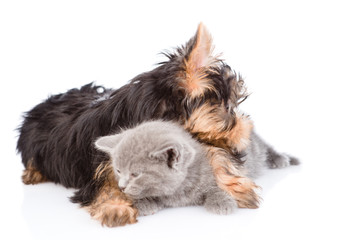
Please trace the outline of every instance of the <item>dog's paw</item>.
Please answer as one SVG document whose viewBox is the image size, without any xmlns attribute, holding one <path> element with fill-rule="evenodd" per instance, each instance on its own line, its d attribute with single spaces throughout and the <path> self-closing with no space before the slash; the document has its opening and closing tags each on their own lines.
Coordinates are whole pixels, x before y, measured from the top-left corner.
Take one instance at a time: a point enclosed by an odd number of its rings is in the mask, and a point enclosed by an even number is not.
<svg viewBox="0 0 340 240">
<path fill-rule="evenodd" d="M 239 208 L 244 208 L 255 209 L 259 207 L 261 201 L 261 197 L 259 196 L 258 195 L 254 189 L 249 189 L 245 192 L 240 192 L 235 195 L 237 202 Z"/>
<path fill-rule="evenodd" d="M 33 166 L 33 159 L 31 159 L 28 163 L 26 168 L 23 172 L 22 176 L 22 180 L 24 184 L 28 185 L 32 184 L 32 185 L 41 183 L 46 182 L 48 181 L 47 177 L 46 177 L 38 170 Z"/>
<path fill-rule="evenodd" d="M 238 207 L 242 208 L 246 208 L 255 209 L 259 207 L 261 199 L 258 194 L 258 193 L 261 188 L 249 179 L 244 177 L 239 177 L 235 176 L 229 183 L 227 187 L 227 190 L 231 195 L 237 201 Z"/>
<path fill-rule="evenodd" d="M 137 216 L 137 209 L 133 207 L 131 203 L 127 201 L 120 199 L 111 199 L 101 203 L 93 206 L 87 207 L 92 217 L 97 220 L 100 221 L 103 226 L 111 227 L 122 226 L 128 224 L 132 224 L 137 222 L 136 218 Z"/>
</svg>

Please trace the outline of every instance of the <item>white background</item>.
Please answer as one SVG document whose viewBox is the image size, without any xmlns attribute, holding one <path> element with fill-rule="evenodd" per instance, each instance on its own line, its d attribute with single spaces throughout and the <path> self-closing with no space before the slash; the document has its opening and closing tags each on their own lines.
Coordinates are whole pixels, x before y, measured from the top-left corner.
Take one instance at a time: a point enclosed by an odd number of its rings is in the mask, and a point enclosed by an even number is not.
<svg viewBox="0 0 340 240">
<path fill-rule="evenodd" d="M 1 146 L 0 239 L 210 239 L 340 239 L 339 228 L 339 171 L 340 163 L 339 151 L 340 117 L 339 113 L 340 15 L 336 1 L 182 1 L 73 1 L 10 1 L 0 1 L 0 12 Z M 136 75 L 154 68 L 154 64 L 165 59 L 157 53 L 185 43 L 195 32 L 198 25 L 202 20 L 215 38 L 216 53 L 223 52 L 225 61 L 245 77 L 251 97 L 240 107 L 252 116 L 258 133 L 279 150 L 298 156 L 303 162 L 302 166 L 270 171 L 256 182 L 262 186 L 263 203 L 258 210 L 241 209 L 228 216 L 219 216 L 208 213 L 201 207 L 192 207 L 164 210 L 152 216 L 140 218 L 138 224 L 112 229 L 103 227 L 75 204 L 68 202 L 73 190 L 49 183 L 36 186 L 24 186 L 20 180 L 22 168 L 20 156 L 16 155 L 15 146 L 22 114 L 50 95 L 94 81 L 107 87 L 118 88 Z"/>
</svg>

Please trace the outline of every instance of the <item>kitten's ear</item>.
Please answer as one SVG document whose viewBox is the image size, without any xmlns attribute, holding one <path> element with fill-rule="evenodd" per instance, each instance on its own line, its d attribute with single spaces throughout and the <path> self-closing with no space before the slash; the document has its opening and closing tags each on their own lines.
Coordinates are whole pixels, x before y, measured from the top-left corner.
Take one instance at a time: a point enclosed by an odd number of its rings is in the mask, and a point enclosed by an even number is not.
<svg viewBox="0 0 340 240">
<path fill-rule="evenodd" d="M 120 141 L 122 137 L 121 134 L 118 134 L 114 135 L 106 136 L 98 138 L 95 142 L 95 147 L 99 150 L 107 153 L 111 153 L 114 148 Z"/>
<path fill-rule="evenodd" d="M 178 143 L 180 142 L 173 142 L 175 143 L 170 143 L 165 146 L 159 150 L 152 152 L 149 156 L 153 159 L 155 159 L 159 161 L 165 162 L 168 166 L 170 168 L 178 170 L 180 168 L 190 165 L 195 157 L 196 151 L 192 146 L 184 142 Z"/>
<path fill-rule="evenodd" d="M 184 68 L 181 85 L 186 91 L 188 95 L 192 98 L 202 95 L 208 89 L 212 90 L 213 88 L 212 84 L 207 77 L 206 70 L 215 65 L 218 60 L 213 54 L 212 38 L 206 27 L 200 22 L 197 31 L 195 35 L 187 44 L 184 49 L 183 70 Z"/>
<path fill-rule="evenodd" d="M 181 147 L 174 144 L 172 144 L 168 146 L 163 148 L 160 150 L 150 153 L 150 157 L 159 161 L 167 163 L 168 167 L 176 169 L 181 157 L 180 149 L 179 148 Z"/>
</svg>

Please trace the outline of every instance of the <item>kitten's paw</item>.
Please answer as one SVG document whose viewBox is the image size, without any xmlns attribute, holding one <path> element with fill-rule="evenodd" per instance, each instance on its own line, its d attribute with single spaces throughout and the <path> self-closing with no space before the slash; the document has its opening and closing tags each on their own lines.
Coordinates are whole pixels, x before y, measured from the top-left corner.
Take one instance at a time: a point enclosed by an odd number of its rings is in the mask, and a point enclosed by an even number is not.
<svg viewBox="0 0 340 240">
<path fill-rule="evenodd" d="M 281 154 L 277 156 L 270 161 L 269 166 L 271 168 L 283 168 L 287 167 L 291 165 L 299 165 L 300 163 L 300 162 L 297 158 L 289 156 L 290 155 L 285 154 Z"/>
<path fill-rule="evenodd" d="M 290 165 L 299 165 L 300 164 L 300 160 L 298 158 L 291 156 L 289 156 L 290 160 Z"/>
<path fill-rule="evenodd" d="M 103 226 L 114 227 L 119 226 L 123 226 L 127 224 L 132 224 L 137 222 L 136 218 L 137 216 L 137 209 L 134 208 L 130 202 L 120 199 L 110 199 L 102 203 L 97 204 L 87 207 L 88 210 L 93 218 L 100 221 Z"/>
<path fill-rule="evenodd" d="M 205 201 L 204 206 L 207 210 L 216 214 L 226 215 L 232 213 L 237 207 L 237 202 L 231 196 L 224 192 L 220 191 L 217 193 L 211 194 L 207 197 Z"/>
<path fill-rule="evenodd" d="M 273 158 L 271 162 L 271 166 L 269 167 L 274 168 L 284 168 L 289 166 L 290 164 L 290 159 L 287 155 L 283 154 L 281 155 L 276 156 L 278 157 Z"/>
<path fill-rule="evenodd" d="M 141 216 L 145 216 L 154 214 L 159 211 L 162 207 L 158 205 L 156 201 L 152 199 L 145 199 L 147 198 L 143 199 L 135 200 L 134 205 L 138 210 L 138 215 Z"/>
</svg>

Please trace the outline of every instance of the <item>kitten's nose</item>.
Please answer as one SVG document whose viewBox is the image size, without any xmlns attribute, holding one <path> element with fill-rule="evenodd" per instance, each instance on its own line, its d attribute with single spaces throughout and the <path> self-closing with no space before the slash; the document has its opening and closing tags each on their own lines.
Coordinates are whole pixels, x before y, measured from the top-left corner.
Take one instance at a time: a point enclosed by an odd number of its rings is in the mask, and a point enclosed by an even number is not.
<svg viewBox="0 0 340 240">
<path fill-rule="evenodd" d="M 124 178 L 120 178 L 118 184 L 118 185 L 122 192 L 124 192 L 124 191 L 126 188 L 128 184 L 128 181 Z"/>
</svg>

